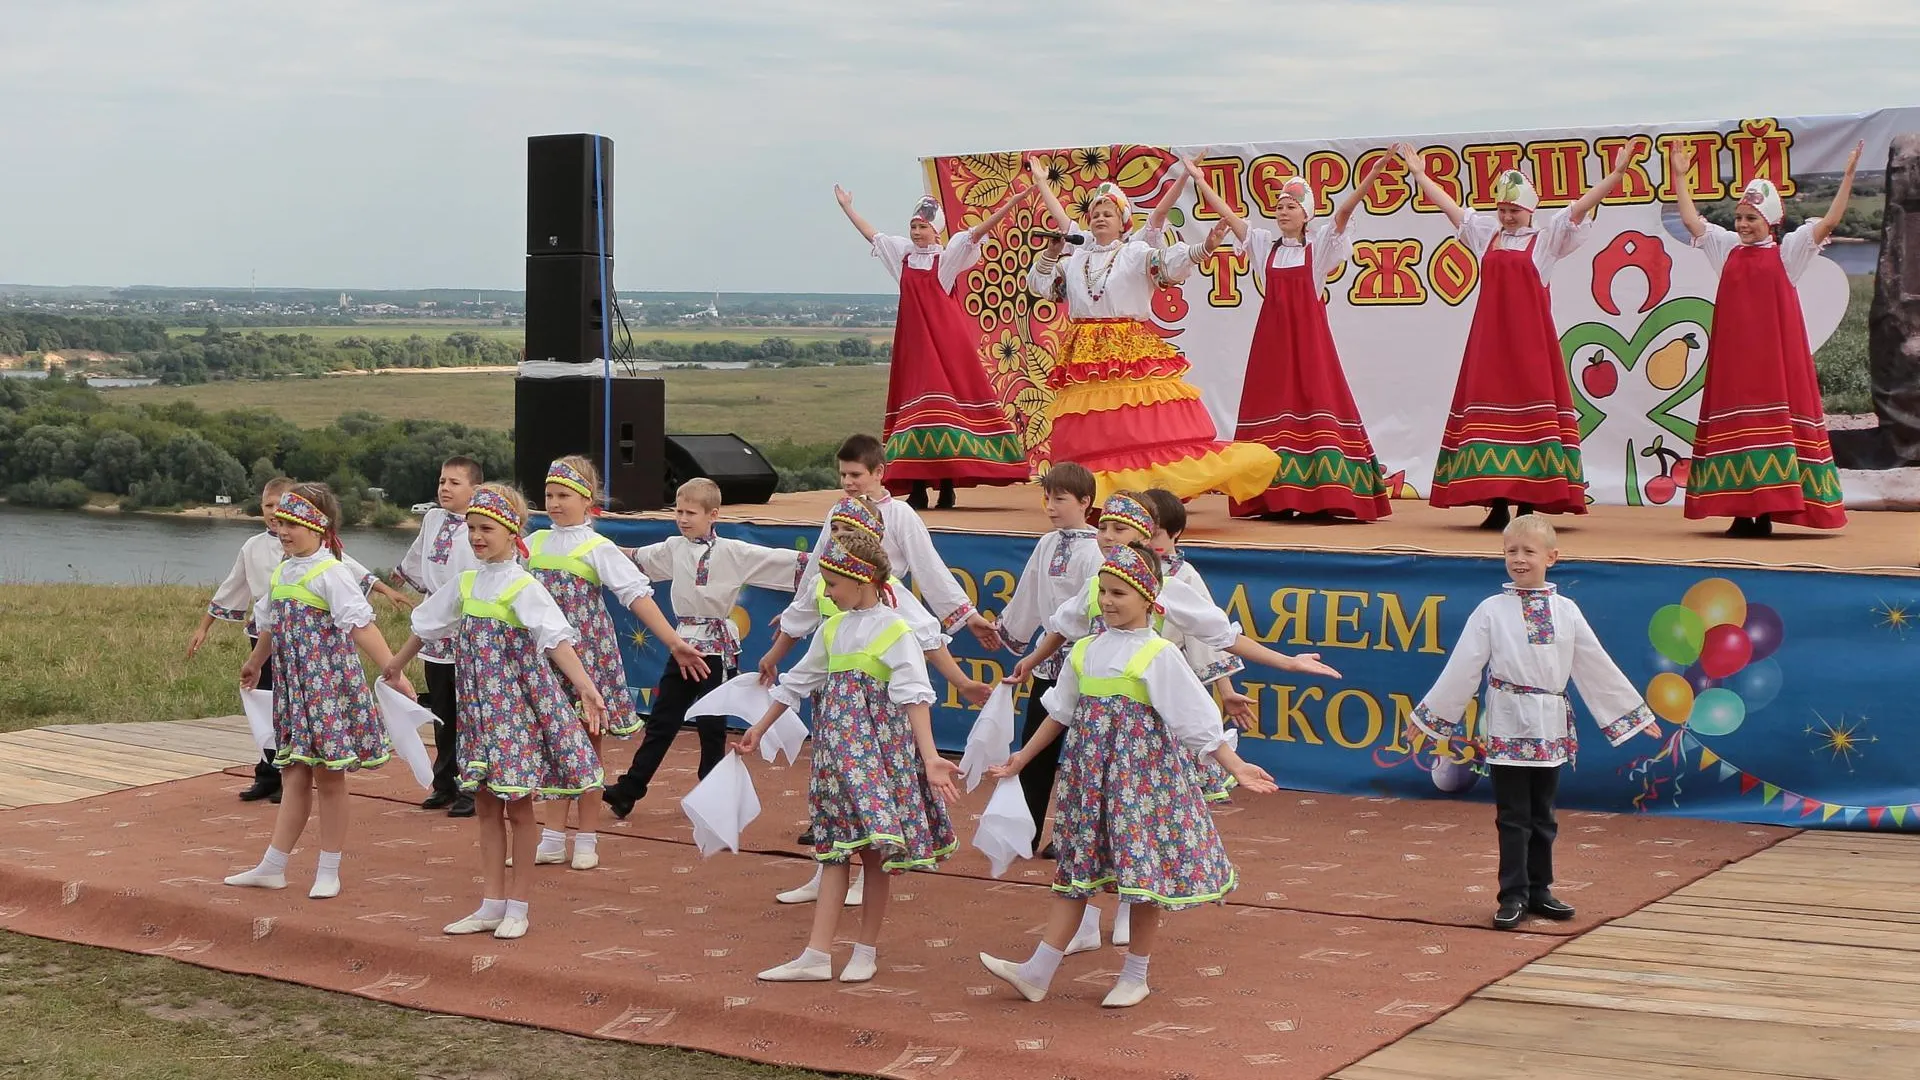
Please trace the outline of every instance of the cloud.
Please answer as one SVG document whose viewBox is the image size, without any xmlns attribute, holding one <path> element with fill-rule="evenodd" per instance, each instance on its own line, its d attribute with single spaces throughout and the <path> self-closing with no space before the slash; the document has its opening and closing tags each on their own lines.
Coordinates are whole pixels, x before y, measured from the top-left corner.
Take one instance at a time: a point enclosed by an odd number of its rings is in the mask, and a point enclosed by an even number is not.
<svg viewBox="0 0 1920 1080">
<path fill-rule="evenodd" d="M 0 125 L 10 154 L 0 177 L 0 280 L 64 283 L 268 284 L 325 287 L 516 286 L 522 278 L 525 136 L 590 129 L 615 138 L 617 277 L 623 288 L 881 291 L 889 284 L 832 204 L 831 185 L 845 182 L 877 224 L 904 217 L 921 189 L 920 156 L 936 153 L 1125 141 L 1197 144 L 1690 120 L 1735 115 L 1847 112 L 1920 101 L 1920 76 L 1908 60 L 1920 43 L 1920 6 L 1877 0 L 1817 11 L 1776 0 L 1705 0 L 1678 17 L 1671 3 L 1631 0 L 1575 11 L 1528 3 L 1221 1 L 1181 5 L 1115 0 L 1093 7 L 1007 0 L 960 3 L 581 0 L 558 6 L 494 0 L 340 0 L 324 5 L 247 5 L 227 0 L 89 0 L 49 6 L 12 0 L 0 49 Z"/>
</svg>

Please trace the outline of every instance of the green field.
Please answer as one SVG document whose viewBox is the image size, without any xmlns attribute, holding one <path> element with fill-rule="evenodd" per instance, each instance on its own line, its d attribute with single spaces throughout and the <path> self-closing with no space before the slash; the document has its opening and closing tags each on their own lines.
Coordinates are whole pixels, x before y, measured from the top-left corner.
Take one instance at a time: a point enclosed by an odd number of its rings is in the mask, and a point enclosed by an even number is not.
<svg viewBox="0 0 1920 1080">
<path fill-rule="evenodd" d="M 675 433 L 734 432 L 753 442 L 832 443 L 857 430 L 878 430 L 885 404 L 888 369 L 882 366 L 851 367 L 773 368 L 728 371 L 678 370 L 657 373 L 666 380 L 668 430 Z M 498 371 L 397 372 L 108 390 L 103 392 L 119 404 L 189 400 L 210 411 L 240 408 L 269 408 L 302 427 L 324 427 L 346 412 L 365 411 L 393 418 L 439 419 L 504 430 L 513 425 L 513 373 L 505 368 Z"/>
<path fill-rule="evenodd" d="M 519 343 L 525 340 L 524 326 L 503 326 L 496 322 L 449 320 L 407 320 L 346 325 L 333 325 L 225 328 L 226 332 L 239 334 L 306 335 L 324 343 L 355 337 L 370 339 L 403 339 L 416 335 L 435 340 L 454 333 L 472 333 Z M 643 352 L 645 343 L 656 339 L 679 345 L 725 341 L 755 345 L 768 338 L 785 338 L 797 341 L 827 340 L 836 341 L 848 337 L 864 337 L 877 343 L 892 339 L 891 327 L 855 327 L 697 326 L 679 327 L 634 327 L 632 334 L 636 351 Z M 167 333 L 176 338 L 197 337 L 204 333 L 204 327 L 170 327 Z"/>
</svg>

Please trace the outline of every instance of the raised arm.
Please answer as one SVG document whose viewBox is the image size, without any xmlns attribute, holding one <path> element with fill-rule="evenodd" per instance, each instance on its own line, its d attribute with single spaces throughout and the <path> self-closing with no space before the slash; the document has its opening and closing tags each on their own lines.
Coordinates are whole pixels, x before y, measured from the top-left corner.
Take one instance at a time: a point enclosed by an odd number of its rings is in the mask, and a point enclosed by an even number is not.
<svg viewBox="0 0 1920 1080">
<path fill-rule="evenodd" d="M 1392 155 L 1379 155 L 1363 174 L 1350 193 L 1337 204 L 1332 219 L 1335 234 L 1344 232 L 1351 217 L 1366 194 L 1376 183 L 1393 159 Z"/>
<path fill-rule="evenodd" d="M 836 184 L 834 188 L 835 197 L 846 216 L 867 241 L 871 242 L 877 231 L 854 209 L 852 194 Z"/>
<path fill-rule="evenodd" d="M 1239 241 L 1245 242 L 1249 228 L 1246 218 L 1235 213 L 1223 197 L 1206 180 L 1189 155 L 1181 155 L 1181 163 L 1188 175 L 1194 179 L 1196 192 L 1201 201 L 1225 223 Z"/>
<path fill-rule="evenodd" d="M 1681 220 L 1689 235 L 1697 240 L 1707 232 L 1707 223 L 1697 209 L 1693 201 L 1688 180 L 1694 161 L 1693 149 L 1677 142 L 1669 146 L 1668 163 L 1668 175 L 1675 193 L 1675 204 Z"/>
<path fill-rule="evenodd" d="M 1031 197 L 1035 189 L 1030 186 L 1015 191 L 987 218 L 969 230 L 970 239 L 976 244 L 995 228 L 1022 202 Z"/>
<path fill-rule="evenodd" d="M 1048 180 L 1045 167 L 1038 158 L 1029 158 L 1029 168 L 1035 190 L 1040 196 L 1053 220 L 1055 229 L 1064 232 L 1073 229 L 1073 220 L 1058 199 Z"/>
<path fill-rule="evenodd" d="M 1850 198 L 1858 163 L 1864 148 L 1864 141 L 1857 143 L 1848 159 L 1843 177 L 1826 214 L 1816 222 L 1813 232 L 1813 238 L 1816 243 L 1824 242 L 1830 237 L 1844 216 Z"/>
<path fill-rule="evenodd" d="M 1409 175 L 1413 176 L 1422 194 L 1442 210 L 1450 221 L 1457 229 L 1465 217 L 1465 211 L 1435 183 L 1427 176 L 1420 156 L 1409 143 L 1398 143 L 1393 146 L 1394 152 L 1404 164 Z"/>
<path fill-rule="evenodd" d="M 1641 156 L 1641 143 L 1637 139 L 1618 148 L 1611 170 L 1596 184 L 1571 205 L 1568 210 L 1568 218 L 1571 223 L 1578 224 L 1606 198 L 1616 190 L 1633 162 Z"/>
<path fill-rule="evenodd" d="M 1159 233 L 1164 227 L 1169 214 L 1183 192 L 1187 184 L 1194 176 L 1194 172 L 1187 168 L 1183 159 L 1176 167 L 1178 174 L 1175 180 L 1169 185 L 1166 193 L 1151 212 L 1143 230 L 1150 235 Z"/>
</svg>

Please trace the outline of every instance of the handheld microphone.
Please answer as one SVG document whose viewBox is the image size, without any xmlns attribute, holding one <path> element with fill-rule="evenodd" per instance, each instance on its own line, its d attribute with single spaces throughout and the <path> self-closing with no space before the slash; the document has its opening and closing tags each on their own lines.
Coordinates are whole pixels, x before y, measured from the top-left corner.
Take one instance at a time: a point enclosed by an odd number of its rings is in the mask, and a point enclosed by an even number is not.
<svg viewBox="0 0 1920 1080">
<path fill-rule="evenodd" d="M 1033 230 L 1031 235 L 1041 239 L 1062 241 L 1068 244 L 1077 246 L 1085 243 L 1085 237 L 1081 235 L 1065 233 L 1049 230 Z"/>
</svg>

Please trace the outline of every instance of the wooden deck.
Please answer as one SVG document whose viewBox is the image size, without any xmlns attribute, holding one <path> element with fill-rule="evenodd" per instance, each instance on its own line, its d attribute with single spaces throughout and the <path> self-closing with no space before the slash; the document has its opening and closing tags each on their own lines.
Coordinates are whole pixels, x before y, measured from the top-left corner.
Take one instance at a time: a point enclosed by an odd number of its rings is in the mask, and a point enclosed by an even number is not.
<svg viewBox="0 0 1920 1080">
<path fill-rule="evenodd" d="M 1811 831 L 1715 873 L 1638 912 L 1570 941 L 1539 961 L 1483 989 L 1457 1010 L 1333 1076 L 1337 1080 L 1913 1080 L 1920 1061 L 1920 836 Z M 135 786 L 175 780 L 254 761 L 255 751 L 242 717 L 181 722 L 55 727 L 0 735 L 0 808 L 67 801 Z"/>
<path fill-rule="evenodd" d="M 70 801 L 134 787 L 188 778 L 255 761 L 259 755 L 243 716 L 188 721 L 56 726 L 0 734 L 0 809 Z"/>
</svg>

